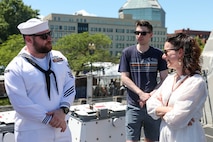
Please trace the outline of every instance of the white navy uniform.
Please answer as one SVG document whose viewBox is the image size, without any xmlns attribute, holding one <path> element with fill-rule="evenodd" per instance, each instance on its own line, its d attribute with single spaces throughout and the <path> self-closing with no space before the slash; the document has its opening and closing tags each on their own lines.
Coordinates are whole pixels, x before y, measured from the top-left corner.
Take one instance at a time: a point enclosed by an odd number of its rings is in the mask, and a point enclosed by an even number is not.
<svg viewBox="0 0 213 142">
<path fill-rule="evenodd" d="M 76 92 L 75 89 L 75 79 L 71 72 L 66 57 L 60 53 L 62 52 L 52 50 L 47 54 L 46 58 L 39 60 L 46 60 L 45 64 L 41 64 L 38 59 L 32 57 L 33 61 L 44 69 L 47 70 L 49 66 L 49 61 L 51 61 L 51 69 L 55 74 L 56 78 L 56 82 L 53 74 L 50 74 L 50 98 L 48 95 L 46 85 L 45 77 L 44 73 L 39 70 L 27 61 L 21 54 L 30 54 L 24 50 L 25 46 L 19 54 L 10 62 L 6 68 L 5 73 L 5 85 L 6 91 L 13 107 L 16 112 L 15 119 L 15 125 L 14 130 L 18 132 L 25 132 L 34 130 L 38 130 L 39 132 L 43 133 L 43 136 L 48 137 L 51 132 L 55 134 L 55 139 L 57 139 L 57 133 L 61 133 L 59 128 L 54 128 L 49 125 L 49 121 L 51 120 L 51 116 L 46 115 L 46 113 L 60 108 L 60 107 L 64 106 L 69 108 L 72 104 L 74 100 Z M 65 137 L 68 132 L 71 138 L 70 132 L 68 126 L 64 133 Z M 30 138 L 30 141 L 36 141 L 36 138 Z M 46 130 L 52 130 L 49 134 Z"/>
</svg>

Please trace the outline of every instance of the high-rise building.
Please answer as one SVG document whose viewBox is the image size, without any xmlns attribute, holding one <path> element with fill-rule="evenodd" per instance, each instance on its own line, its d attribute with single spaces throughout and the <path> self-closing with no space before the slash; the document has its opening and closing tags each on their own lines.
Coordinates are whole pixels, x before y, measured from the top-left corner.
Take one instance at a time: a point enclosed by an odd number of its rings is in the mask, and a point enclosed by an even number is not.
<svg viewBox="0 0 213 142">
<path fill-rule="evenodd" d="M 153 22 L 154 25 L 155 23 L 155 27 L 165 27 L 165 12 L 158 2 L 158 0 L 128 0 L 119 10 L 119 18 L 122 18 L 126 16 L 124 15 L 132 15 L 132 18 L 135 20 L 142 19 L 147 20 Z"/>
<path fill-rule="evenodd" d="M 53 34 L 52 33 L 53 42 L 57 41 L 57 40 L 65 35 L 75 33 L 89 32 L 91 34 L 98 33 L 102 33 L 110 37 L 112 41 L 111 49 L 109 48 L 111 55 L 116 56 L 126 47 L 131 45 L 136 44 L 135 35 L 134 36 L 135 26 L 135 20 L 148 20 L 153 26 L 153 31 L 154 35 L 151 42 L 151 45 L 159 48 L 163 48 L 163 45 L 166 37 L 167 31 L 165 24 L 165 13 L 163 9 L 160 5 L 157 0 L 128 0 L 119 10 L 119 18 L 100 17 L 90 16 L 86 16 L 78 13 L 74 15 L 62 14 L 57 14 L 53 13 L 43 18 L 49 20 L 49 25 Z"/>
</svg>

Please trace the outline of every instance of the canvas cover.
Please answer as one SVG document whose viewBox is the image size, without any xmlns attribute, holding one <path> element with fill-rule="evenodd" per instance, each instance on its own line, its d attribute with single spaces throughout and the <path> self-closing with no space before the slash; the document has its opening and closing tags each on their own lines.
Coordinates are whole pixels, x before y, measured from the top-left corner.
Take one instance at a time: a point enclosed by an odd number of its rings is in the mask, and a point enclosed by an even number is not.
<svg viewBox="0 0 213 142">
<path fill-rule="evenodd" d="M 202 66 L 203 75 L 206 81 L 208 89 L 209 94 L 206 101 L 204 108 L 204 114 L 203 119 L 204 123 L 209 124 L 213 124 L 213 114 L 212 110 L 213 100 L 213 31 L 212 31 L 205 45 L 204 49 L 202 53 L 202 57 L 203 61 Z"/>
</svg>

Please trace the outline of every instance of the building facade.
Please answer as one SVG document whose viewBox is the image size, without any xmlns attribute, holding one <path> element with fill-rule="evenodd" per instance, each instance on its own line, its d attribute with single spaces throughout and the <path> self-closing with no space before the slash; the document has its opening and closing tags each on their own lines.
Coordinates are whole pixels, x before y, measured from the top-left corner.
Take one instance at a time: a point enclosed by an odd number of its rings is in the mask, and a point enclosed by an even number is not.
<svg viewBox="0 0 213 142">
<path fill-rule="evenodd" d="M 65 35 L 75 33 L 89 32 L 90 34 L 101 33 L 109 36 L 112 41 L 111 47 L 109 48 L 111 55 L 115 56 L 119 55 L 124 48 L 132 45 L 136 44 L 135 35 L 134 36 L 135 26 L 135 20 L 148 20 L 153 26 L 153 31 L 154 35 L 151 41 L 151 46 L 157 47 L 162 49 L 166 38 L 167 30 L 165 26 L 165 13 L 160 5 L 157 0 L 128 0 L 119 10 L 119 18 L 98 17 L 92 16 L 85 16 L 81 14 L 73 15 L 63 14 L 59 14 L 51 13 L 43 19 L 49 20 L 49 25 L 51 29 L 53 42 L 56 42 L 57 40 Z"/>
<path fill-rule="evenodd" d="M 189 35 L 193 37 L 198 37 L 203 40 L 203 41 L 205 44 L 210 35 L 210 31 L 202 31 L 192 30 L 188 28 L 187 29 L 175 30 L 175 34 L 178 33 L 184 33 Z"/>
</svg>

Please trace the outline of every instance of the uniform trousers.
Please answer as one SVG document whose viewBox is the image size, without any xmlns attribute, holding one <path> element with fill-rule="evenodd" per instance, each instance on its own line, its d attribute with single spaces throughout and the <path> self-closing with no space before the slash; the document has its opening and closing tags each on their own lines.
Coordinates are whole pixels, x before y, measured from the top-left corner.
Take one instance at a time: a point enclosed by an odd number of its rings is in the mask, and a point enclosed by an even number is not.
<svg viewBox="0 0 213 142">
<path fill-rule="evenodd" d="M 72 138 L 70 130 L 68 126 L 67 127 L 65 131 L 66 132 L 60 132 L 61 130 L 61 128 L 54 128 L 50 126 L 46 127 L 48 128 L 43 128 L 34 130 L 20 131 L 15 131 L 15 142 L 72 142 Z"/>
</svg>

